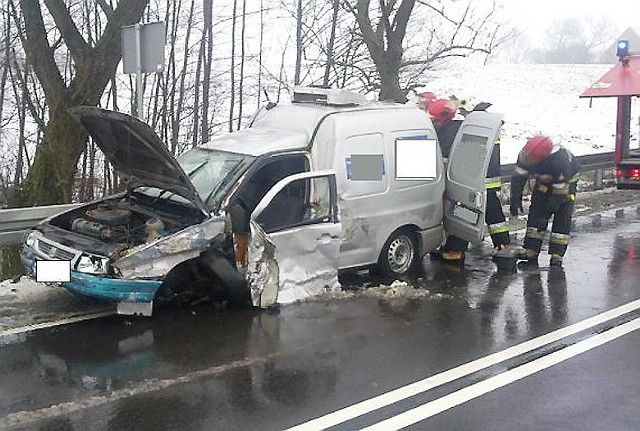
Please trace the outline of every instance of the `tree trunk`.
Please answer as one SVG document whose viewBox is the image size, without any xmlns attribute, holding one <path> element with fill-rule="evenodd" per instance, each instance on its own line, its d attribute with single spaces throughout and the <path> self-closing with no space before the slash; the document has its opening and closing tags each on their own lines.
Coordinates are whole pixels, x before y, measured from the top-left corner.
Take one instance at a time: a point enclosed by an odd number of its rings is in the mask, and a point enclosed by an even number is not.
<svg viewBox="0 0 640 431">
<path fill-rule="evenodd" d="M 339 9 L 340 5 L 339 4 L 340 0 L 333 0 L 332 5 L 332 15 L 330 36 L 327 48 L 327 55 L 325 69 L 323 79 L 323 84 L 326 88 L 329 84 L 330 73 L 334 63 L 334 50 L 336 31 L 338 16 Z"/>
<path fill-rule="evenodd" d="M 296 21 L 296 58 L 294 80 L 294 84 L 296 85 L 300 84 L 300 80 L 302 57 L 303 50 L 302 43 L 302 0 L 298 0 L 297 4 Z"/>
<path fill-rule="evenodd" d="M 121 57 L 121 26 L 138 22 L 150 0 L 138 0 L 120 1 L 116 9 L 109 13 L 109 21 L 94 47 L 89 46 L 77 29 L 65 1 L 49 0 L 44 2 L 76 66 L 73 79 L 69 82 L 65 81 L 56 63 L 54 47 L 50 46 L 39 0 L 19 0 L 24 23 L 22 39 L 28 62 L 32 65 L 45 94 L 48 111 L 48 120 L 43 139 L 37 147 L 33 163 L 21 188 L 13 197 L 10 206 L 44 205 L 71 202 L 73 182 L 79 158 L 84 149 L 87 136 L 80 124 L 67 112 L 68 108 L 77 105 L 97 105 L 108 83 L 113 77 Z"/>
<path fill-rule="evenodd" d="M 245 56 L 245 44 L 246 22 L 246 0 L 243 0 L 242 14 L 241 35 L 241 52 L 239 77 L 238 94 L 238 109 L 237 130 L 240 130 L 242 121 L 243 110 L 244 94 L 244 80 Z"/>
<path fill-rule="evenodd" d="M 405 103 L 407 100 L 405 94 L 400 85 L 399 76 L 399 62 L 398 65 L 383 65 L 378 67 L 378 71 L 381 79 L 381 87 L 379 95 L 379 101 L 388 101 L 401 103 Z"/>
<path fill-rule="evenodd" d="M 71 202 L 73 181 L 77 162 L 84 149 L 87 136 L 85 131 L 75 119 L 67 112 L 65 104 L 58 104 L 58 109 L 49 113 L 49 119 L 43 140 L 36 150 L 36 154 L 28 175 L 22 186 L 13 198 L 11 203 L 17 206 L 48 205 Z"/>
<path fill-rule="evenodd" d="M 210 100 L 210 88 L 211 74 L 213 59 L 213 35 L 212 31 L 213 27 L 212 20 L 212 16 L 213 0 L 204 0 L 203 4 L 204 28 L 203 37 L 206 44 L 206 55 L 204 58 L 204 66 L 202 90 L 202 100 L 201 139 L 202 143 L 209 142 L 210 138 L 209 112 Z"/>
</svg>

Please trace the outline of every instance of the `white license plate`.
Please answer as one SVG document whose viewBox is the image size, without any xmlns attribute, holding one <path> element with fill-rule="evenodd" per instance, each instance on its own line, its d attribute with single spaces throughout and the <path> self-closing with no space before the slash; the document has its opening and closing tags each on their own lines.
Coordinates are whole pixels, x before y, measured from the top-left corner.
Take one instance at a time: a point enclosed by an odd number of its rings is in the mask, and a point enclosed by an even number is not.
<svg viewBox="0 0 640 431">
<path fill-rule="evenodd" d="M 39 282 L 51 283 L 66 282 L 70 282 L 70 261 L 66 260 L 36 260 L 36 281 Z"/>
<path fill-rule="evenodd" d="M 457 217 L 463 220 L 472 224 L 477 224 L 479 218 L 479 214 L 467 208 L 462 206 L 458 202 L 454 206 L 452 214 Z"/>
</svg>

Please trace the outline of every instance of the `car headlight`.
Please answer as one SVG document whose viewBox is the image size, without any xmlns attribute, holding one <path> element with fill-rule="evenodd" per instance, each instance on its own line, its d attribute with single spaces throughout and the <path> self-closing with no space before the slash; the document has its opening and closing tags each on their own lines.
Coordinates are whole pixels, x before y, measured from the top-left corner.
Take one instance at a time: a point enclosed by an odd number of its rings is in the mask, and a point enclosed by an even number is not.
<svg viewBox="0 0 640 431">
<path fill-rule="evenodd" d="M 108 265 L 109 259 L 97 256 L 83 255 L 78 259 L 76 266 L 76 270 L 79 272 L 93 274 L 107 274 L 108 269 Z"/>
<path fill-rule="evenodd" d="M 37 241 L 43 236 L 41 232 L 36 230 L 32 230 L 34 231 L 29 232 L 26 237 L 24 241 L 24 243 L 28 246 L 32 248 L 35 248 Z"/>
</svg>

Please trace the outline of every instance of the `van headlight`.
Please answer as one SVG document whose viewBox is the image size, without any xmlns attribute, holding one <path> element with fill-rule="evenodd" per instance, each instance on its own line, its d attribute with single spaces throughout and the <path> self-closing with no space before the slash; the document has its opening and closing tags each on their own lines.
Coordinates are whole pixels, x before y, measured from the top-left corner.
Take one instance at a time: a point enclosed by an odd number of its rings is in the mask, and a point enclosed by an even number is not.
<svg viewBox="0 0 640 431">
<path fill-rule="evenodd" d="M 101 275 L 105 275 L 108 271 L 108 267 L 109 259 L 97 256 L 82 255 L 78 260 L 76 266 L 76 270 L 79 272 L 91 274 Z"/>
<path fill-rule="evenodd" d="M 24 241 L 24 242 L 28 247 L 35 248 L 36 246 L 37 241 L 43 236 L 41 232 L 36 230 L 32 230 L 34 231 L 29 232 L 26 237 Z"/>
</svg>

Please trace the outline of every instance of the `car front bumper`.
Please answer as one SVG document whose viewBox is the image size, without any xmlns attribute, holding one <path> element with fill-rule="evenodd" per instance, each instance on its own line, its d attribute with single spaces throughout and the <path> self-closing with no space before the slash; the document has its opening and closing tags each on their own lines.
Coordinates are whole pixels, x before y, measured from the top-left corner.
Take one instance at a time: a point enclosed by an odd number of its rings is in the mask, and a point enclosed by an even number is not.
<svg viewBox="0 0 640 431">
<path fill-rule="evenodd" d="M 68 290 L 78 294 L 99 299 L 121 302 L 152 302 L 158 289 L 163 281 L 159 280 L 123 279 L 84 273 L 72 270 L 69 282 L 57 283 L 59 285 Z M 35 262 L 39 259 L 46 259 L 45 257 L 41 257 L 30 247 L 23 245 L 21 252 L 21 262 L 28 276 L 35 279 Z"/>
</svg>

